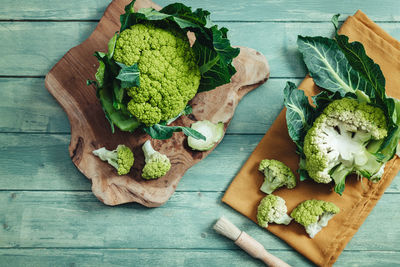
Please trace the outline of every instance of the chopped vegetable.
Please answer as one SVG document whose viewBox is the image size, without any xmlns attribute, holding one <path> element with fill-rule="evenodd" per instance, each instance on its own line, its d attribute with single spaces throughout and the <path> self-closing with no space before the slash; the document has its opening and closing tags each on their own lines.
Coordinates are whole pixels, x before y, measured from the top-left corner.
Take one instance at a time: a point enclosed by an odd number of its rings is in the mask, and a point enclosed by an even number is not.
<svg viewBox="0 0 400 267">
<path fill-rule="evenodd" d="M 286 118 L 289 134 L 297 146 L 297 152 L 300 156 L 300 167 L 299 171 L 301 180 L 310 178 L 319 183 L 335 182 L 335 191 L 340 194 L 344 192 L 346 176 L 353 173 L 367 178 L 373 182 L 378 182 L 383 174 L 385 163 L 394 156 L 400 139 L 400 102 L 387 96 L 385 92 L 385 79 L 379 66 L 367 56 L 361 43 L 355 42 L 349 43 L 347 36 L 336 34 L 336 38 L 332 39 L 321 37 L 305 37 L 299 36 L 298 45 L 310 74 L 316 84 L 324 90 L 313 98 L 313 105 L 309 104 L 308 98 L 292 83 L 288 82 L 284 92 L 285 98 L 284 102 L 287 109 Z M 337 15 L 333 20 L 337 26 Z"/>
<path fill-rule="evenodd" d="M 132 166 L 133 166 L 134 160 L 134 156 L 130 148 L 124 145 L 118 145 L 118 147 L 114 150 L 110 151 L 103 147 L 92 152 L 95 156 L 99 157 L 102 161 L 106 161 L 112 166 L 116 169 L 119 175 L 124 175 L 129 173 Z"/>
<path fill-rule="evenodd" d="M 170 170 L 171 166 L 170 160 L 169 159 L 166 155 L 162 154 L 159 152 L 154 150 L 149 139 L 143 144 L 142 148 L 145 158 L 145 163 L 146 163 L 142 171 L 142 178 L 147 179 L 145 180 L 153 179 L 157 179 L 163 176 Z"/>
<path fill-rule="evenodd" d="M 262 227 L 268 227 L 268 224 L 271 223 L 283 224 L 287 225 L 291 222 L 292 218 L 287 215 L 287 208 L 285 202 L 281 197 L 270 194 L 263 198 L 260 203 L 257 210 L 257 218 L 258 224 Z"/>
<path fill-rule="evenodd" d="M 270 194 L 277 189 L 281 187 L 285 186 L 289 189 L 293 189 L 296 185 L 296 178 L 290 168 L 283 163 L 277 160 L 271 159 L 265 159 L 260 162 L 259 169 L 265 176 L 264 182 L 261 187 L 260 190 L 265 193 Z"/>
<path fill-rule="evenodd" d="M 311 199 L 313 200 L 307 200 L 301 203 L 292 211 L 291 216 L 295 221 L 304 226 L 306 231 L 309 235 L 311 239 L 312 238 L 325 227 L 327 226 L 328 222 L 335 214 L 339 213 L 340 209 L 333 203 L 321 200 Z"/>
<path fill-rule="evenodd" d="M 95 76 L 97 81 L 88 81 L 96 85 L 99 98 L 106 116 L 114 132 L 114 125 L 124 131 L 133 131 L 140 127 L 153 138 L 160 139 L 170 138 L 174 132 L 179 131 L 196 139 L 206 139 L 203 135 L 188 127 L 167 125 L 173 120 L 182 115 L 188 115 L 184 111 L 187 107 L 188 102 L 199 92 L 211 90 L 221 85 L 228 83 L 236 71 L 231 61 L 239 54 L 239 48 L 231 47 L 226 28 L 219 28 L 210 21 L 210 12 L 200 9 L 192 11 L 191 8 L 179 3 L 171 4 L 158 11 L 151 8 L 143 8 L 135 12 L 133 8 L 135 0 L 125 7 L 125 14 L 120 15 L 121 25 L 120 32 L 115 34 L 109 42 L 107 54 L 100 52 L 94 53 L 99 61 L 99 67 Z M 193 32 L 196 38 L 191 47 L 187 35 L 188 31 Z"/>
<path fill-rule="evenodd" d="M 223 136 L 224 132 L 224 125 L 222 122 L 215 124 L 207 120 L 199 121 L 192 123 L 191 128 L 205 136 L 207 138 L 204 140 L 196 139 L 190 136 L 188 138 L 188 144 L 192 149 L 200 151 L 206 151 L 212 149 L 216 143 L 220 141 Z"/>
<path fill-rule="evenodd" d="M 310 177 L 320 183 L 328 183 L 333 180 L 336 184 L 340 184 L 348 174 L 354 172 L 364 175 L 372 180 L 379 180 L 384 166 L 376 156 L 368 150 L 368 144 L 376 140 L 384 139 L 387 135 L 387 125 L 385 115 L 381 109 L 370 105 L 366 103 L 359 103 L 357 100 L 349 98 L 343 98 L 332 102 L 325 108 L 320 116 L 314 121 L 313 125 L 307 133 L 304 142 L 304 153 L 306 157 L 306 168 Z"/>
</svg>

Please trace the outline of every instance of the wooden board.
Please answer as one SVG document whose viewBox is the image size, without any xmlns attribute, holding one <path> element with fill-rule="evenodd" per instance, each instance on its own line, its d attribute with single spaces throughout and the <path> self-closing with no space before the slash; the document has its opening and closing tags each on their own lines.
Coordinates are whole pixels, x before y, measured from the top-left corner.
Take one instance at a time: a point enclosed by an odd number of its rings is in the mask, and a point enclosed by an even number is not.
<svg viewBox="0 0 400 267">
<path fill-rule="evenodd" d="M 165 154 L 170 158 L 172 165 L 171 171 L 165 176 L 157 180 L 147 181 L 140 178 L 144 162 L 141 146 L 149 137 L 137 130 L 134 134 L 117 131 L 114 135 L 111 132 L 93 88 L 85 85 L 86 78 L 93 78 L 97 67 L 96 60 L 92 55 L 94 51 L 104 51 L 108 41 L 119 28 L 119 17 L 128 1 L 122 0 L 115 0 L 110 4 L 95 30 L 89 38 L 80 45 L 72 49 L 60 60 L 46 76 L 45 84 L 50 93 L 55 97 L 67 113 L 71 126 L 71 141 L 69 149 L 72 160 L 79 170 L 92 181 L 92 190 L 98 199 L 108 205 L 116 205 L 129 202 L 137 202 L 149 207 L 155 207 L 164 204 L 174 192 L 179 182 L 186 170 L 207 156 L 212 151 L 202 152 L 194 152 L 186 145 L 186 137 L 181 133 L 176 133 L 173 138 L 166 141 L 155 140 L 151 141 L 155 149 Z M 194 121 L 207 119 L 213 122 L 225 122 L 225 131 L 233 115 L 237 104 L 244 95 L 266 81 L 269 76 L 269 69 L 267 61 L 261 53 L 249 48 L 241 47 L 240 55 L 233 62 L 237 72 L 230 83 L 208 92 L 198 94 L 191 102 L 193 109 L 192 115 L 178 119 L 174 124 L 179 125 L 190 126 Z M 92 155 L 93 150 L 104 146 L 111 150 L 119 144 L 125 144 L 134 149 L 135 163 L 129 175 L 118 176 L 113 168 Z M 136 1 L 135 8 L 148 7 L 159 8 L 152 1 Z"/>
</svg>

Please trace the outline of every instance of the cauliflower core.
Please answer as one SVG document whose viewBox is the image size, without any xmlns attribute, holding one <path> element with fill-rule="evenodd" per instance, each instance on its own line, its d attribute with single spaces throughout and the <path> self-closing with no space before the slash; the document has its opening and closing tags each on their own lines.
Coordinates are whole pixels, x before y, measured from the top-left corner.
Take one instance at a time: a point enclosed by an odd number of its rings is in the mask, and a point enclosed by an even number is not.
<svg viewBox="0 0 400 267">
<path fill-rule="evenodd" d="M 145 125 L 149 126 L 174 118 L 184 109 L 187 104 L 195 95 L 199 86 L 201 77 L 199 68 L 197 64 L 195 56 L 190 46 L 187 36 L 181 31 L 174 28 L 170 25 L 166 29 L 147 22 L 142 24 L 136 24 L 120 33 L 117 40 L 113 58 L 117 61 L 129 66 L 137 63 L 140 73 L 140 87 L 133 87 L 128 89 L 128 95 L 131 99 L 128 103 L 127 107 L 130 113 Z"/>
<path fill-rule="evenodd" d="M 374 176 L 378 176 L 379 180 L 382 174 L 383 166 L 372 153 L 368 151 L 368 145 L 371 141 L 383 139 L 387 134 L 387 123 L 384 113 L 380 108 L 372 106 L 366 103 L 359 103 L 356 99 L 344 98 L 333 102 L 326 107 L 323 112 L 315 121 L 312 127 L 306 134 L 304 144 L 305 163 L 309 176 L 317 182 L 322 183 L 328 183 L 334 180 L 336 184 L 343 183 L 346 176 L 351 173 L 355 172 L 373 180 Z"/>
</svg>

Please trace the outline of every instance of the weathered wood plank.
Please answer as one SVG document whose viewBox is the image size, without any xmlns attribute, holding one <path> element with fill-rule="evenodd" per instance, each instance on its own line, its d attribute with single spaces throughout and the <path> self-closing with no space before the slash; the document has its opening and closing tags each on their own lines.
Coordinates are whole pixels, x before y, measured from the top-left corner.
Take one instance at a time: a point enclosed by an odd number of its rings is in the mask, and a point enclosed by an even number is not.
<svg viewBox="0 0 400 267">
<path fill-rule="evenodd" d="M 27 134 L 0 134 L 0 190 L 90 190 L 91 183 L 74 167 L 69 157 L 68 151 L 69 135 Z M 179 184 L 177 191 L 224 191 L 261 139 L 263 135 L 227 135 L 219 146 L 205 159 L 193 167 L 189 169 Z M 388 189 L 388 193 L 400 193 L 400 179 L 396 178 Z"/>
<path fill-rule="evenodd" d="M 0 69 L 0 75 L 45 75 L 56 62 L 72 47 L 77 45 L 86 39 L 96 26 L 97 22 L 0 22 L 0 35 L 2 39 L 0 43 L 0 65 L 8 67 Z M 298 34 L 307 35 L 316 35 L 331 36 L 334 27 L 329 23 L 275 23 L 271 22 L 257 23 L 220 23 L 221 26 L 229 27 L 232 44 L 250 47 L 262 52 L 267 58 L 271 66 L 271 77 L 304 77 L 305 69 L 296 48 L 296 39 Z M 400 39 L 399 23 L 380 23 L 380 25 L 396 38 Z M 254 32 L 258 33 L 255 38 Z"/>
<path fill-rule="evenodd" d="M 298 1 L 286 0 L 276 1 L 254 0 L 250 2 L 232 2 L 228 0 L 219 1 L 207 0 L 200 1 L 192 0 L 181 0 L 181 2 L 194 8 L 200 7 L 209 10 L 212 14 L 212 20 L 237 21 L 263 21 L 267 20 L 280 21 L 329 21 L 332 15 L 340 12 L 343 16 L 352 15 L 358 8 L 367 13 L 372 19 L 380 21 L 400 21 L 400 8 L 396 2 L 391 0 L 373 1 L 324 1 L 312 0 L 302 1 L 301 5 Z M 101 17 L 110 0 L 83 0 L 67 1 L 57 0 L 49 1 L 33 0 L 29 1 L 17 0 L 3 0 L 0 12 L 0 19 L 47 19 L 60 20 L 83 19 L 96 20 Z M 162 6 L 175 2 L 170 0 L 160 0 L 155 1 Z"/>
<path fill-rule="evenodd" d="M 35 247 L 44 248 L 49 247 L 66 248 L 70 247 L 79 248 L 166 248 L 229 249 L 234 249 L 235 245 L 225 238 L 220 237 L 211 227 L 219 216 L 224 215 L 240 228 L 259 240 L 268 249 L 289 249 L 287 245 L 274 236 L 262 229 L 221 202 L 222 193 L 210 192 L 176 192 L 167 204 L 157 209 L 150 209 L 134 204 L 112 207 L 105 206 L 100 202 L 89 192 L 4 192 L 0 193 L 0 248 L 31 248 Z M 385 194 L 347 247 L 348 250 L 364 250 L 383 251 L 396 250 L 400 245 L 400 228 L 394 226 L 400 219 L 400 213 L 390 211 L 397 210 L 400 194 Z"/>
<path fill-rule="evenodd" d="M 82 250 L 74 249 L 0 249 L 0 266 L 14 267 L 15 266 L 26 266 L 27 263 L 32 267 L 47 267 L 60 266 L 58 267 L 82 266 L 92 267 L 103 266 L 193 266 L 264 266 L 260 261 L 253 259 L 244 252 L 240 250 L 217 250 L 205 249 L 201 250 L 195 249 L 182 250 L 174 249 L 89 249 Z M 345 251 L 339 257 L 336 266 L 351 266 L 374 267 L 378 265 L 383 266 L 392 266 L 400 264 L 400 252 L 396 251 Z M 274 250 L 270 250 L 271 253 L 284 260 L 293 266 L 309 266 L 312 264 L 299 254 L 291 251 Z"/>
<path fill-rule="evenodd" d="M 70 132 L 69 122 L 65 113 L 55 100 L 44 87 L 44 78 L 0 78 L 1 97 L 0 100 L 0 132 Z"/>
<path fill-rule="evenodd" d="M 0 100 L 0 132 L 22 132 L 55 133 L 66 133 L 70 132 L 70 126 L 66 114 L 44 87 L 44 80 L 41 78 L 0 78 L 1 97 Z M 283 107 L 283 89 L 287 79 L 272 79 L 244 97 L 236 110 L 235 115 L 228 129 L 227 133 L 234 134 L 264 134 L 270 126 Z M 253 114 L 251 120 L 247 117 L 249 113 Z M 291 81 L 298 83 L 300 79 L 296 79 Z"/>
</svg>

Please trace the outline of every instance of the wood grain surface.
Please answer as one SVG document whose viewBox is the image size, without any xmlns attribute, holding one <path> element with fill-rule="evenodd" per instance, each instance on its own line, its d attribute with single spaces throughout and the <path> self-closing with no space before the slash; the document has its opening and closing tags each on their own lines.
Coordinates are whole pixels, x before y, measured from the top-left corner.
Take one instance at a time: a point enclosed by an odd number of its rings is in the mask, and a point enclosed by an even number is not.
<svg viewBox="0 0 400 267">
<path fill-rule="evenodd" d="M 137 202 L 148 207 L 156 207 L 165 203 L 174 192 L 184 173 L 192 166 L 207 156 L 212 150 L 204 152 L 196 152 L 188 147 L 183 133 L 176 133 L 170 140 L 152 140 L 153 147 L 170 158 L 172 166 L 170 171 L 164 176 L 159 179 L 147 181 L 141 178 L 141 171 L 144 165 L 144 157 L 140 147 L 149 137 L 139 130 L 132 133 L 117 131 L 114 135 L 111 132 L 93 88 L 85 85 L 85 78 L 93 78 L 97 65 L 93 56 L 94 51 L 103 51 L 112 35 L 119 29 L 119 17 L 128 1 L 122 0 L 115 0 L 108 7 L 96 28 L 89 38 L 80 45 L 70 50 L 52 69 L 46 76 L 45 84 L 50 93 L 54 96 L 67 113 L 71 127 L 71 142 L 69 146 L 69 151 L 73 162 L 84 175 L 92 181 L 92 191 L 100 201 L 108 205 L 116 205 L 131 202 Z M 197 120 L 208 120 L 215 123 L 223 122 L 226 129 L 233 116 L 236 106 L 244 95 L 266 81 L 269 76 L 269 66 L 264 56 L 260 53 L 253 49 L 242 47 L 239 55 L 233 62 L 237 72 L 232 78 L 230 83 L 204 93 L 199 93 L 190 103 L 194 112 L 189 116 L 178 119 L 173 125 L 189 126 Z M 119 144 L 124 144 L 132 148 L 135 156 L 135 163 L 129 175 L 118 176 L 113 168 L 93 155 L 92 151 L 104 146 L 109 149 L 113 149 Z M 152 7 L 156 9 L 161 8 L 150 1 L 144 0 L 135 2 L 135 8 Z"/>
</svg>

